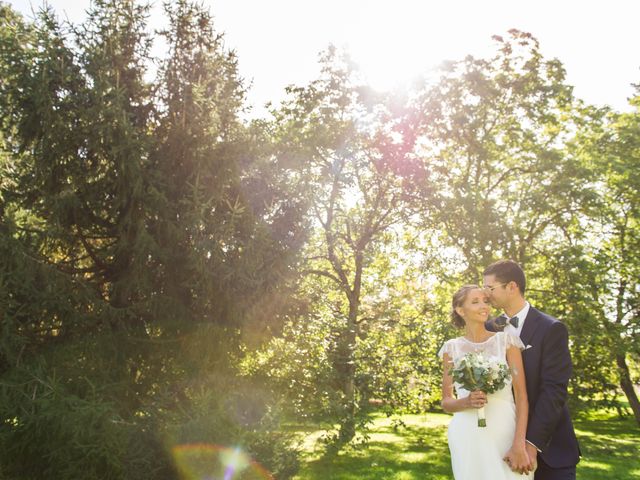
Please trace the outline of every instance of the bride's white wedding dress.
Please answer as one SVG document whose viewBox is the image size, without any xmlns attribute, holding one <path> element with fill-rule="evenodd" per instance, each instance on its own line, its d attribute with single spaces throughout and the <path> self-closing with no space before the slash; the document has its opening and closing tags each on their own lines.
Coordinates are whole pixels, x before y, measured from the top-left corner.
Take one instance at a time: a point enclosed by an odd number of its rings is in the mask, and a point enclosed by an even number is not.
<svg viewBox="0 0 640 480">
<path fill-rule="evenodd" d="M 503 460 L 512 444 L 515 430 L 516 414 L 510 379 L 503 389 L 488 396 L 485 407 L 486 417 L 486 427 L 477 427 L 477 409 L 468 409 L 454 413 L 448 429 L 448 438 L 453 472 L 455 480 L 524 480 L 533 479 L 534 474 L 524 475 L 513 472 Z M 469 352 L 477 352 L 493 362 L 506 362 L 506 351 L 509 346 L 515 346 L 524 350 L 524 345 L 518 337 L 502 332 L 498 332 L 484 342 L 476 343 L 460 337 L 447 341 L 439 352 L 440 359 L 446 352 L 454 362 Z M 454 383 L 457 398 L 467 397 L 470 392 Z"/>
</svg>

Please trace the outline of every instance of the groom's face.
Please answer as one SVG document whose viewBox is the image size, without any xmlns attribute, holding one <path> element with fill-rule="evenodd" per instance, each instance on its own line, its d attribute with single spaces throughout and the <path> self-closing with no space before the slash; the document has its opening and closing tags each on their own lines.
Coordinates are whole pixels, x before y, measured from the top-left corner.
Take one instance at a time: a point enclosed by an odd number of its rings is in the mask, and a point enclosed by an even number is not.
<svg viewBox="0 0 640 480">
<path fill-rule="evenodd" d="M 489 297 L 489 299 L 492 305 L 497 308 L 504 308 L 507 302 L 508 298 L 508 293 L 506 288 L 506 284 L 502 282 L 495 278 L 495 275 L 488 275 L 484 277 L 483 282 L 484 288 Z"/>
</svg>

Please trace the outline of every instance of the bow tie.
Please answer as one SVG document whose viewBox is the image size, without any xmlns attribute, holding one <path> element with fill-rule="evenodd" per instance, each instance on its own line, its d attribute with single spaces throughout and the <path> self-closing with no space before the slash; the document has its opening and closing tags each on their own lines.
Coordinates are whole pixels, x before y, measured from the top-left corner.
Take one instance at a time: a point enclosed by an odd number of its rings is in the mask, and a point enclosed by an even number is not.
<svg viewBox="0 0 640 480">
<path fill-rule="evenodd" d="M 515 316 L 509 319 L 506 315 L 503 314 L 501 315 L 495 319 L 495 324 L 501 328 L 505 327 L 507 323 L 509 323 L 515 327 L 513 328 L 518 328 L 519 321 L 519 317 Z"/>
</svg>

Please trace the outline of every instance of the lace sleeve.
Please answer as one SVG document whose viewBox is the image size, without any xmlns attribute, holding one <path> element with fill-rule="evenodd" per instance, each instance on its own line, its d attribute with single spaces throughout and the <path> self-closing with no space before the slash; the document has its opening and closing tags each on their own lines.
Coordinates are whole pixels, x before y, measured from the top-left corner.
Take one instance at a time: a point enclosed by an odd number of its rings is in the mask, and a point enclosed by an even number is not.
<svg viewBox="0 0 640 480">
<path fill-rule="evenodd" d="M 438 353 L 438 358 L 443 359 L 445 353 L 447 353 L 452 360 L 453 356 L 453 344 L 451 340 L 447 340 L 444 344 L 440 349 Z"/>
<path fill-rule="evenodd" d="M 516 347 L 521 350 L 525 350 L 525 346 L 519 337 L 516 336 L 508 333 L 505 333 L 506 341 L 506 349 L 510 348 L 511 346 Z"/>
</svg>

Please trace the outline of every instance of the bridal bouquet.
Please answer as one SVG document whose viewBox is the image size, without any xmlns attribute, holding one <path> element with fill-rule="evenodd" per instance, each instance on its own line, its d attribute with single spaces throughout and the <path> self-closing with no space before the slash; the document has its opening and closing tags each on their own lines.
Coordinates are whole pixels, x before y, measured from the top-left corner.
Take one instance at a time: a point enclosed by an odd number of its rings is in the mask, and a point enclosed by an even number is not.
<svg viewBox="0 0 640 480">
<path fill-rule="evenodd" d="M 455 361 L 451 373 L 453 380 L 469 392 L 479 390 L 487 394 L 493 393 L 503 388 L 510 377 L 509 369 L 506 363 L 497 361 L 492 362 L 480 354 L 476 353 L 469 353 Z M 486 420 L 484 406 L 477 410 L 479 427 L 486 427 Z"/>
</svg>

